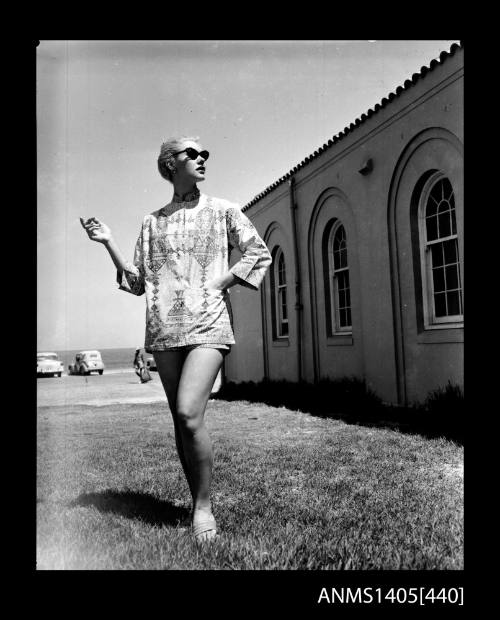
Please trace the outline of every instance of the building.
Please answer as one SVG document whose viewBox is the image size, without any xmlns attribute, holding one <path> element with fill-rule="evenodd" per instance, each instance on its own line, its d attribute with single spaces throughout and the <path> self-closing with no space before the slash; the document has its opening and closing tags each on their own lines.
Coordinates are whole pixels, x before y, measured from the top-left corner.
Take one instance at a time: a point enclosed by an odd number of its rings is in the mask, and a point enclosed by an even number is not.
<svg viewBox="0 0 500 620">
<path fill-rule="evenodd" d="M 463 384 L 463 46 L 455 45 L 410 79 L 243 207 L 270 249 L 274 260 L 258 294 L 239 286 L 231 291 L 236 342 L 224 365 L 224 380 L 233 382 L 271 380 L 316 382 L 322 378 L 359 377 L 386 402 L 405 404 L 423 400 L 430 391 L 451 383 Z"/>
</svg>

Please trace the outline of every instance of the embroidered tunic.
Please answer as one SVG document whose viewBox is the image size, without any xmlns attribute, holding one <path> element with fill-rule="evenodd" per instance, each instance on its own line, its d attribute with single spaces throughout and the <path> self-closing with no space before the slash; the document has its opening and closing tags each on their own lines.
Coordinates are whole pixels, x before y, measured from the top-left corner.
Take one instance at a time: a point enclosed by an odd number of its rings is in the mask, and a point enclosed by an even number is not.
<svg viewBox="0 0 500 620">
<path fill-rule="evenodd" d="M 229 293 L 216 289 L 207 287 L 207 283 L 227 272 L 231 249 L 237 247 L 242 253 L 241 259 L 229 270 L 252 288 L 257 290 L 271 261 L 270 253 L 254 226 L 237 204 L 200 194 L 195 200 L 183 202 L 171 202 L 163 208 L 145 216 L 135 248 L 133 264 L 127 261 L 124 271 L 117 274 L 118 288 L 133 294 L 146 296 L 146 326 L 145 349 L 148 353 L 190 345 L 209 344 L 230 345 L 235 343 Z"/>
</svg>

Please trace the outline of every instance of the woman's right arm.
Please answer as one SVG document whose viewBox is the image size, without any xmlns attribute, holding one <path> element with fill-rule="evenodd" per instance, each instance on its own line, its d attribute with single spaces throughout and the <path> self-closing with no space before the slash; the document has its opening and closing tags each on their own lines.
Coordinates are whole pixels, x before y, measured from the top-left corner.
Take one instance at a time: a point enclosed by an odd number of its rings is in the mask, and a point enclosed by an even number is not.
<svg viewBox="0 0 500 620">
<path fill-rule="evenodd" d="M 80 222 L 91 240 L 101 243 L 105 246 L 117 270 L 117 280 L 121 289 L 136 295 L 140 295 L 144 293 L 144 283 L 140 268 L 141 238 L 137 242 L 134 261 L 138 265 L 133 265 L 126 261 L 113 238 L 110 228 L 105 224 L 94 217 L 85 220 L 80 217 Z"/>
<path fill-rule="evenodd" d="M 105 224 L 94 217 L 85 220 L 80 217 L 80 222 L 91 240 L 101 243 L 106 247 L 119 273 L 125 269 L 126 262 L 119 248 L 113 238 L 110 228 Z"/>
</svg>

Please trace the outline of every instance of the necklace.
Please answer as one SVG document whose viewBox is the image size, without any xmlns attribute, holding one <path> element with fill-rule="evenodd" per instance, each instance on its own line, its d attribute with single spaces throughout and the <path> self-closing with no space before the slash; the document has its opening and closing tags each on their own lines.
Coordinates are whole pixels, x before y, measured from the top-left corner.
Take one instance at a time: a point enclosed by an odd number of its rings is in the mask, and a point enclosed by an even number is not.
<svg viewBox="0 0 500 620">
<path fill-rule="evenodd" d="M 196 188 L 192 191 L 187 193 L 182 196 L 177 195 L 179 194 L 174 193 L 173 200 L 171 201 L 176 202 L 190 202 L 195 200 L 199 198 L 200 194 L 200 192 L 198 188 Z"/>
</svg>

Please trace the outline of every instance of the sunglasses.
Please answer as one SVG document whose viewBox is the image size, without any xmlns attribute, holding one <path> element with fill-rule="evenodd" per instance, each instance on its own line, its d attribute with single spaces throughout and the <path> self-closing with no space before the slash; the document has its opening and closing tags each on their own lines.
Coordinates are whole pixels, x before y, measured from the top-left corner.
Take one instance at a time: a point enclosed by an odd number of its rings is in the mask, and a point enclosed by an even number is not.
<svg viewBox="0 0 500 620">
<path fill-rule="evenodd" d="M 205 150 L 199 151 L 191 147 L 189 147 L 185 149 L 176 153 L 173 154 L 176 155 L 186 152 L 186 153 L 191 160 L 197 159 L 199 155 L 200 156 L 206 161 L 209 157 L 209 151 Z"/>
</svg>

